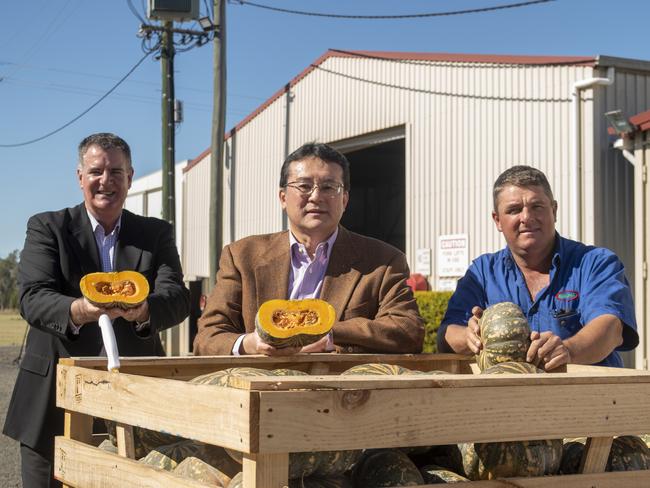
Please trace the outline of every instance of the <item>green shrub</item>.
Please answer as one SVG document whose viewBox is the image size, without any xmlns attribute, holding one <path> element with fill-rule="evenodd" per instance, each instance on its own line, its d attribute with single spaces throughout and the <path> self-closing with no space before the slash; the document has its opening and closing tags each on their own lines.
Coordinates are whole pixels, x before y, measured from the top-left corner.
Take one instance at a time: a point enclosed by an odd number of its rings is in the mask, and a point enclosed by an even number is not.
<svg viewBox="0 0 650 488">
<path fill-rule="evenodd" d="M 453 292 L 423 291 L 416 291 L 414 294 L 421 315 L 424 319 L 425 323 L 425 334 L 424 347 L 423 351 L 427 353 L 437 352 L 436 339 L 437 330 L 443 318 L 446 311 L 448 302 Z"/>
</svg>

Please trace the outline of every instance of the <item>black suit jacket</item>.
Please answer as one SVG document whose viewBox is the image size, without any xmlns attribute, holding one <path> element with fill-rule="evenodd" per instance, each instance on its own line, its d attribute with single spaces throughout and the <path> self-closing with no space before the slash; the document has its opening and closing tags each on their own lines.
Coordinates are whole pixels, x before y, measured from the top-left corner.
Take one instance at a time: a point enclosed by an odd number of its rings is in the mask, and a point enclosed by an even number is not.
<svg viewBox="0 0 650 488">
<path fill-rule="evenodd" d="M 75 207 L 36 215 L 29 219 L 24 249 L 21 254 L 18 270 L 21 314 L 30 326 L 25 351 L 8 410 L 3 433 L 40 452 L 49 453 L 53 450 L 53 437 L 63 432 L 63 412 L 55 406 L 56 367 L 59 357 L 104 355 L 101 333 L 97 323 L 87 323 L 76 336 L 68 327 L 71 301 L 81 296 L 79 281 L 87 273 L 102 271 L 99 254 L 85 206 L 81 204 Z M 164 355 L 158 332 L 181 322 L 189 313 L 189 294 L 183 282 L 180 262 L 171 225 L 158 219 L 141 217 L 124 210 L 114 258 L 115 270 L 136 270 L 147 277 L 151 291 L 148 300 L 151 327 L 136 335 L 134 324 L 118 317 L 113 324 L 120 356 L 147 356 Z"/>
</svg>

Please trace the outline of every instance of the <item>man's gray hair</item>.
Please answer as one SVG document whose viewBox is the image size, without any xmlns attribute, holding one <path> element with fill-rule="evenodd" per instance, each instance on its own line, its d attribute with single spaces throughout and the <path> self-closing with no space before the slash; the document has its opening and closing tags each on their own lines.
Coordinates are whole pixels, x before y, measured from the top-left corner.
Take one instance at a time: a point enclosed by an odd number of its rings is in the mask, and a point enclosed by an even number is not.
<svg viewBox="0 0 650 488">
<path fill-rule="evenodd" d="M 104 150 L 115 149 L 121 150 L 126 157 L 129 167 L 132 167 L 131 158 L 131 151 L 129 145 L 120 137 L 112 133 L 97 133 L 88 136 L 81 141 L 78 147 L 78 168 L 83 168 L 83 158 L 89 147 L 95 145 L 100 147 Z"/>
<path fill-rule="evenodd" d="M 522 188 L 527 188 L 535 186 L 541 186 L 551 201 L 555 200 L 549 183 L 544 173 L 538 169 L 524 165 L 516 165 L 506 170 L 499 175 L 494 184 L 493 189 L 493 201 L 494 211 L 497 212 L 497 203 L 500 192 L 507 186 L 516 186 Z"/>
</svg>

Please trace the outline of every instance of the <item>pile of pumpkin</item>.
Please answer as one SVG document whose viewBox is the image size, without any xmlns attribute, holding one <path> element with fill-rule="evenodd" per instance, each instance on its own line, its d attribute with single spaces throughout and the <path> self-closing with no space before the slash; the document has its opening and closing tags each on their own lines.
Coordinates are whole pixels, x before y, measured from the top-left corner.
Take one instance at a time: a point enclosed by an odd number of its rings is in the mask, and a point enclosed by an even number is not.
<svg viewBox="0 0 650 488">
<path fill-rule="evenodd" d="M 585 438 L 509 442 L 467 443 L 455 445 L 386 449 L 293 453 L 289 455 L 289 488 L 364 488 L 405 486 L 505 478 L 577 473 L 585 446 Z M 228 488 L 243 488 L 241 469 L 242 453 L 143 429 L 135 429 L 136 456 L 143 463 L 159 467 L 213 486 Z M 482 374 L 518 374 L 545 373 L 534 365 L 526 362 L 526 355 L 530 342 L 530 330 L 524 315 L 514 303 L 500 303 L 486 309 L 479 323 L 483 348 L 476 360 Z M 650 449 L 642 437 L 622 436 L 614 439 L 607 465 L 607 471 L 650 469 Z M 192 383 L 232 387 L 241 376 L 268 376 L 307 375 L 303 372 L 285 369 L 232 368 L 193 378 Z M 341 375 L 405 375 L 446 373 L 442 371 L 422 372 L 387 364 L 366 364 L 352 367 Z M 107 443 L 107 449 L 114 449 L 114 444 Z"/>
</svg>

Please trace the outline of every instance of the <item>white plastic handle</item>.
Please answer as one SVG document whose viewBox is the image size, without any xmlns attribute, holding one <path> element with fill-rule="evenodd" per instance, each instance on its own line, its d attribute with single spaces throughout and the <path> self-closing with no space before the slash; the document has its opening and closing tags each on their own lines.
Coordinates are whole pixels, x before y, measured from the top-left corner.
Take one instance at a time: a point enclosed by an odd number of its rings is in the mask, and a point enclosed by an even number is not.
<svg viewBox="0 0 650 488">
<path fill-rule="evenodd" d="M 111 319 L 105 314 L 101 314 L 98 321 L 101 332 L 105 350 L 107 355 L 108 360 L 107 371 L 115 371 L 119 370 L 120 364 L 118 350 Z"/>
</svg>

